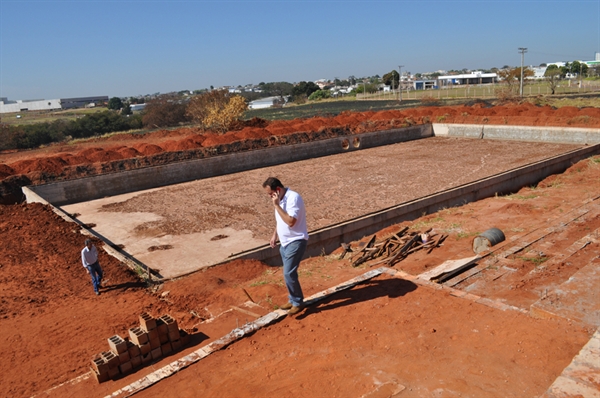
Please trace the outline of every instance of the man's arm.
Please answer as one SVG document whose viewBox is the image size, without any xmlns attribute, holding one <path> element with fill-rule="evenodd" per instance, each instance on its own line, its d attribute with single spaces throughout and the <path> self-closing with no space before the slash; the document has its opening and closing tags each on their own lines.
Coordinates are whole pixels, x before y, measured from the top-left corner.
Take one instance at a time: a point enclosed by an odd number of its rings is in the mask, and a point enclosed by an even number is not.
<svg viewBox="0 0 600 398">
<path fill-rule="evenodd" d="M 289 215 L 283 210 L 279 204 L 278 202 L 276 205 L 275 203 L 275 208 L 277 212 L 281 218 L 289 227 L 293 227 L 297 221 L 297 219 Z"/>
<path fill-rule="evenodd" d="M 277 229 L 275 226 L 275 230 L 270 241 L 270 245 L 273 249 L 276 245 L 277 237 Z"/>
<path fill-rule="evenodd" d="M 89 273 L 89 269 L 85 258 L 84 251 L 86 249 L 82 250 L 81 255 L 83 267 L 85 268 L 88 273 Z"/>
</svg>

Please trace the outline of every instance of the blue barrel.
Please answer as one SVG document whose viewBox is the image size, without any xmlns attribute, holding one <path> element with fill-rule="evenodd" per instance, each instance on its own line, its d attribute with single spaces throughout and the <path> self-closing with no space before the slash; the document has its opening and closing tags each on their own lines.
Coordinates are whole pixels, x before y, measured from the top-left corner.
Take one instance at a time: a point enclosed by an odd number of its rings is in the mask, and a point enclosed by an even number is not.
<svg viewBox="0 0 600 398">
<path fill-rule="evenodd" d="M 490 228 L 473 239 L 473 251 L 478 254 L 489 249 L 499 243 L 505 240 L 505 235 L 500 229 L 496 228 Z"/>
</svg>

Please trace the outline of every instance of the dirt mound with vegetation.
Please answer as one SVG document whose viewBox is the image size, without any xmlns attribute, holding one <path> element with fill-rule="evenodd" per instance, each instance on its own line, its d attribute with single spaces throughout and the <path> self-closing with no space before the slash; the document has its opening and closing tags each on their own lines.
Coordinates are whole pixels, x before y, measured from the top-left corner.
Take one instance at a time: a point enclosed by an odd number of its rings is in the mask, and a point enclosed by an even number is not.
<svg viewBox="0 0 600 398">
<path fill-rule="evenodd" d="M 71 143 L 54 145 L 36 150 L 0 154 L 0 195 L 10 199 L 3 201 L 10 203 L 20 183 L 35 184 L 159 165 L 169 162 L 203 158 L 220 154 L 302 142 L 428 123 L 445 123 L 575 127 L 600 128 L 600 109 L 568 107 L 556 109 L 549 106 L 537 106 L 527 103 L 515 105 L 491 106 L 483 102 L 476 102 L 471 105 L 462 106 L 422 107 L 405 110 L 393 110 L 374 112 L 343 112 L 337 116 L 275 121 L 268 121 L 257 118 L 235 123 L 230 131 L 223 133 L 206 131 L 196 128 L 183 128 L 175 130 L 162 130 L 144 134 L 120 134 Z"/>
</svg>

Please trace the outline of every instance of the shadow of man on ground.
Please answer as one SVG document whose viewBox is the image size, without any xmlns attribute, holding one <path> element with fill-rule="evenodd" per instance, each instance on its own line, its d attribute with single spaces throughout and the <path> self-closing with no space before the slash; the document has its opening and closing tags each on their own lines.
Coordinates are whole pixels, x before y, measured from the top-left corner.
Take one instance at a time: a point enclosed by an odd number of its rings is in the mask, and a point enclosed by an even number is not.
<svg viewBox="0 0 600 398">
<path fill-rule="evenodd" d="M 134 282 L 127 282 L 118 284 L 102 286 L 102 292 L 108 292 L 108 291 L 121 289 L 124 290 L 132 288 L 146 288 L 147 284 L 145 282 L 141 281 L 138 281 Z"/>
<path fill-rule="evenodd" d="M 417 285 L 412 282 L 406 280 L 394 278 L 380 280 L 372 279 L 359 284 L 349 289 L 334 293 L 330 296 L 323 299 L 312 305 L 310 305 L 295 319 L 304 319 L 310 315 L 325 311 L 331 310 L 345 306 L 367 301 L 380 297 L 387 296 L 391 298 L 398 298 L 417 289 Z"/>
</svg>

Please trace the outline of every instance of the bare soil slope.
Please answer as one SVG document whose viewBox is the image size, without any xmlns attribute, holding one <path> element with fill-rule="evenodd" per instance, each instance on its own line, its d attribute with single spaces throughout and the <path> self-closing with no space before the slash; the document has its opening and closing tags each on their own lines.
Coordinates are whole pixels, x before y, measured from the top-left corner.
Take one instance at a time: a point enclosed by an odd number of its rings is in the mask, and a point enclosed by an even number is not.
<svg viewBox="0 0 600 398">
<path fill-rule="evenodd" d="M 386 396 L 403 389 L 406 396 L 494 396 L 533 397 L 543 393 L 589 338 L 595 326 L 559 319 L 535 319 L 517 311 L 502 311 L 396 278 L 382 276 L 305 310 L 297 318 L 287 318 L 215 354 L 140 395 L 215 396 L 363 396 Z M 102 295 L 95 296 L 79 258 L 84 239 L 78 227 L 59 218 L 47 206 L 35 205 L 0 205 L 0 340 L 4 348 L 0 367 L 2 396 L 32 396 L 88 372 L 91 356 L 107 349 L 106 339 L 116 333 L 127 336 L 127 329 L 137 324 L 139 313 L 146 311 L 155 316 L 169 313 L 193 335 L 191 351 L 219 337 L 253 317 L 230 309 L 249 300 L 242 288 L 267 312 L 287 300 L 280 270 L 254 261 L 236 261 L 149 289 L 133 273 L 101 250 L 100 260 L 106 274 Z M 600 188 L 600 161 L 598 157 L 577 163 L 566 172 L 508 197 L 497 197 L 446 210 L 377 233 L 384 237 L 406 225 L 416 229 L 430 228 L 450 235 L 443 246 L 428 254 L 418 251 L 394 267 L 416 275 L 449 259 L 471 256 L 471 237 L 495 225 L 511 240 L 586 205 L 590 211 L 547 239 L 548 245 L 534 249 L 559 260 L 564 248 L 600 228 L 597 205 Z M 219 136 L 184 130 L 118 141 L 114 137 L 77 146 L 51 147 L 38 151 L 0 155 L 7 179 L 23 176 L 37 183 L 63 175 L 67 178 L 105 171 L 118 147 L 152 148 L 164 156 L 170 145 L 203 141 L 197 148 L 233 142 L 244 130 Z M 506 264 L 517 271 L 490 281 L 478 294 L 525 309 L 540 296 L 540 291 L 560 285 L 587 264 L 599 265 L 599 243 L 590 243 L 567 261 L 553 261 L 536 273 L 535 253 L 526 253 Z M 598 110 L 556 110 L 525 106 L 484 109 L 475 107 L 418 109 L 389 118 L 373 113 L 348 129 L 354 132 L 383 120 L 378 128 L 411 119 L 445 117 L 444 121 L 502 123 L 536 125 L 598 126 Z M 370 270 L 369 263 L 353 269 L 348 260 L 338 260 L 336 253 L 304 260 L 300 277 L 307 296 Z M 104 396 L 177 358 L 173 355 L 120 380 L 98 384 L 90 377 L 52 389 L 49 396 Z M 334 119 L 308 119 L 302 131 L 319 131 Z M 47 163 L 58 159 L 73 158 L 73 164 L 47 170 Z M 137 157 L 141 163 L 152 155 Z M 357 115 L 342 115 L 349 120 Z"/>
</svg>

